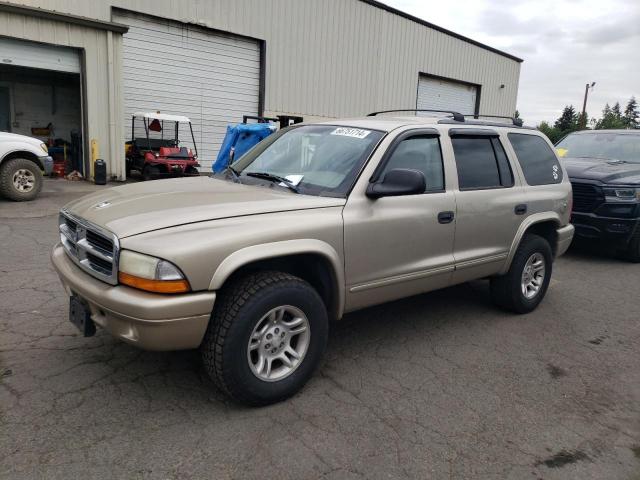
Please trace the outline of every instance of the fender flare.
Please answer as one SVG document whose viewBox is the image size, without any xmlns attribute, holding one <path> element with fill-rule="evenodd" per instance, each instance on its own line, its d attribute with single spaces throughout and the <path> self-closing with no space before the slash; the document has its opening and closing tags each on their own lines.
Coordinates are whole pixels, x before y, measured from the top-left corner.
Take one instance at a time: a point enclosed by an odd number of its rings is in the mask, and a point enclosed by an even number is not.
<svg viewBox="0 0 640 480">
<path fill-rule="evenodd" d="M 0 157 L 0 164 L 4 162 L 8 157 L 14 157 L 14 154 L 24 154 L 25 158 L 34 162 L 42 170 L 44 170 L 44 166 L 40 160 L 40 158 L 44 154 L 41 152 L 35 153 L 33 151 L 22 146 L 3 153 Z M 16 155 L 15 158 L 19 158 Z"/>
<path fill-rule="evenodd" d="M 312 254 L 319 255 L 328 261 L 336 281 L 337 287 L 337 318 L 341 317 L 344 311 L 345 303 L 345 292 L 344 263 L 334 248 L 326 242 L 315 239 L 296 239 L 255 245 L 243 248 L 232 253 L 221 262 L 214 273 L 209 285 L 209 290 L 219 290 L 231 275 L 240 268 L 256 261 L 299 254 Z"/>
<path fill-rule="evenodd" d="M 528 216 L 521 224 L 514 238 L 504 265 L 499 274 L 506 274 L 510 267 L 514 256 L 527 230 L 534 225 L 544 222 L 552 221 L 556 224 L 556 228 L 560 227 L 562 222 L 560 216 L 554 212 L 541 212 L 543 213 L 538 213 Z"/>
</svg>

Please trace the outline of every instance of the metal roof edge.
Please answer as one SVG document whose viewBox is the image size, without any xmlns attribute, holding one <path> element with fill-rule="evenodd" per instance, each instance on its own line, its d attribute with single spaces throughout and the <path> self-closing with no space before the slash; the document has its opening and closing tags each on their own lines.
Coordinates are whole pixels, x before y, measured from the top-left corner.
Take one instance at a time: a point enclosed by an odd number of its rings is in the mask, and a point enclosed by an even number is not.
<svg viewBox="0 0 640 480">
<path fill-rule="evenodd" d="M 358 0 L 369 5 L 386 11 L 422 25 L 453 37 L 481 48 L 492 52 L 518 62 L 521 63 L 525 60 L 508 53 L 482 43 L 429 22 L 376 0 Z"/>
<path fill-rule="evenodd" d="M 103 30 L 124 34 L 128 31 L 129 27 L 118 23 L 102 21 L 80 16 L 48 10 L 38 7 L 34 7 L 21 5 L 0 1 L 0 12 L 10 13 L 63 22 Z"/>
</svg>

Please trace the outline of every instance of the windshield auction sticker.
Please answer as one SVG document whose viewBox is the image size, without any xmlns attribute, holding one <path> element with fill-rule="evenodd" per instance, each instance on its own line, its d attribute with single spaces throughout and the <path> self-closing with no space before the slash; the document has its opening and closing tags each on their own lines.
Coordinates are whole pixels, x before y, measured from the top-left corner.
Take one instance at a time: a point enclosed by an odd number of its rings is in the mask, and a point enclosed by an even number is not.
<svg viewBox="0 0 640 480">
<path fill-rule="evenodd" d="M 354 138 L 363 139 L 369 135 L 372 131 L 360 129 L 345 127 L 340 127 L 330 133 L 332 135 L 345 136 Z"/>
</svg>

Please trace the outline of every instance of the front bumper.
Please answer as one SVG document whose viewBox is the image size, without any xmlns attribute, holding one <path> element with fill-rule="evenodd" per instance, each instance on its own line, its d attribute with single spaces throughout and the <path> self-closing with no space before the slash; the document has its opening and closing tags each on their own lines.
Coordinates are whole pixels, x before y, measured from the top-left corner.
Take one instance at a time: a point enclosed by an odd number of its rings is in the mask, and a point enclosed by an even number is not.
<svg viewBox="0 0 640 480">
<path fill-rule="evenodd" d="M 609 243 L 614 246 L 623 247 L 627 245 L 634 233 L 640 226 L 640 219 L 636 218 L 616 218 L 599 216 L 593 213 L 581 213 L 573 212 L 571 222 L 576 226 L 576 237 L 581 239 L 595 241 L 603 241 Z"/>
<path fill-rule="evenodd" d="M 144 292 L 123 285 L 112 286 L 96 279 L 79 269 L 69 258 L 61 244 L 57 244 L 51 254 L 51 260 L 67 293 L 78 296 L 87 304 L 94 322 L 114 336 L 126 342 L 147 350 L 167 351 L 197 348 L 201 343 L 207 328 L 216 296 L 215 292 L 204 292 L 179 295 L 163 295 Z"/>
<path fill-rule="evenodd" d="M 563 255 L 568 249 L 573 239 L 575 230 L 574 225 L 569 224 L 556 230 L 557 234 L 556 257 Z"/>
<path fill-rule="evenodd" d="M 53 160 L 51 156 L 41 156 L 43 157 L 38 157 L 39 160 L 43 166 L 44 174 L 46 175 L 50 175 L 52 171 L 53 167 Z"/>
</svg>

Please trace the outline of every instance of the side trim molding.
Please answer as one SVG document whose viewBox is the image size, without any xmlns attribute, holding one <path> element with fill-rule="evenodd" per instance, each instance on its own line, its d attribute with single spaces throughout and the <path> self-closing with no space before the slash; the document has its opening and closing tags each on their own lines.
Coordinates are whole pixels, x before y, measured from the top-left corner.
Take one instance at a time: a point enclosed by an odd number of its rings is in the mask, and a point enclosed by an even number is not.
<svg viewBox="0 0 640 480">
<path fill-rule="evenodd" d="M 410 273 L 381 279 L 366 283 L 353 286 L 348 290 L 352 293 L 355 293 L 371 289 L 419 279 L 424 278 L 443 273 L 446 273 L 454 271 L 454 265 L 448 265 L 450 266 L 439 267 Z"/>
</svg>

